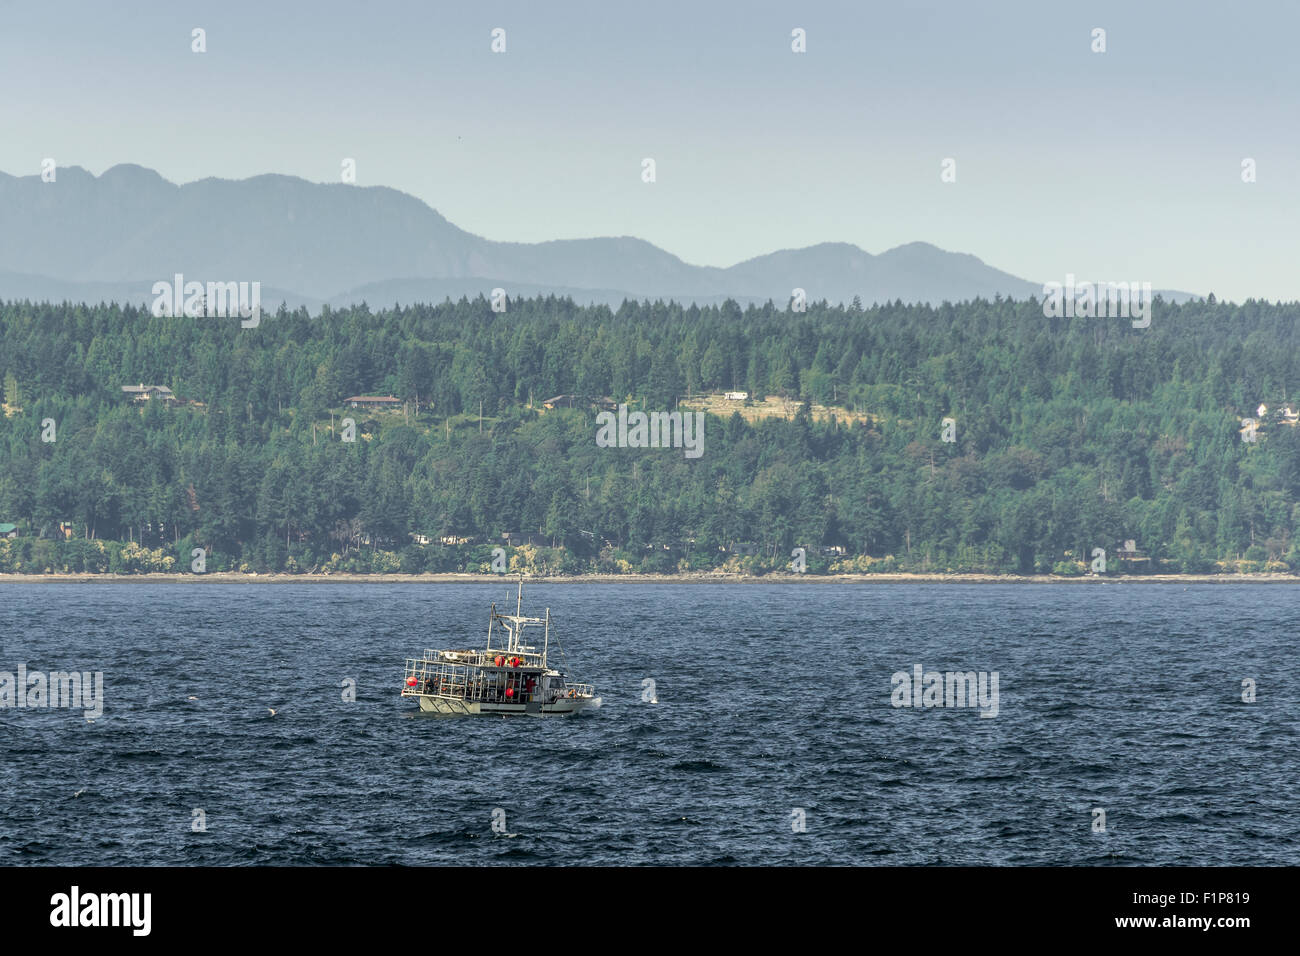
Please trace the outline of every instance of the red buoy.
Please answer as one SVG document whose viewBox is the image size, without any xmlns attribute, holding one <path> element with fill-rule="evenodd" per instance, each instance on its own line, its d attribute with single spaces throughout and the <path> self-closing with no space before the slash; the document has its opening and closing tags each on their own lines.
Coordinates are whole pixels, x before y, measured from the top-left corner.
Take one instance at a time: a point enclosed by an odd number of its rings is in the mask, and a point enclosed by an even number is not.
<svg viewBox="0 0 1300 956">
<path fill-rule="evenodd" d="M 407 679 L 407 685 L 413 687 L 417 685 L 418 681 L 416 677 L 411 677 Z"/>
<path fill-rule="evenodd" d="M 516 668 L 520 666 L 520 659 L 516 657 L 511 659 L 511 666 Z"/>
<path fill-rule="evenodd" d="M 504 665 L 504 655 L 497 655 L 494 659 L 494 664 L 499 667 Z"/>
<path fill-rule="evenodd" d="M 511 698 L 514 696 L 514 692 L 513 688 L 507 688 L 505 692 L 506 698 Z"/>
</svg>

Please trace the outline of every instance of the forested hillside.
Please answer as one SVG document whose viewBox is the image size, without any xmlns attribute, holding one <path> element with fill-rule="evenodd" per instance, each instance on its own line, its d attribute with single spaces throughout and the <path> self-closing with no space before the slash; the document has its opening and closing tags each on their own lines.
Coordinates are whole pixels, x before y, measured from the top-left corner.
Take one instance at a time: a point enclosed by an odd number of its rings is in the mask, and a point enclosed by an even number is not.
<svg viewBox="0 0 1300 956">
<path fill-rule="evenodd" d="M 506 547 L 511 566 L 565 572 L 785 568 L 795 547 L 806 548 L 809 570 L 1081 572 L 1095 547 L 1107 550 L 1109 572 L 1300 569 L 1300 432 L 1283 415 L 1300 382 L 1298 305 L 1155 302 L 1151 327 L 1138 330 L 1122 319 L 1047 319 L 1035 302 L 980 301 L 949 306 L 809 307 L 807 312 L 626 303 L 617 312 L 551 298 L 512 302 L 498 314 L 483 299 L 372 314 L 368 309 L 264 315 L 259 328 L 243 329 L 237 319 L 154 317 L 146 308 L 0 304 L 0 367 L 7 402 L 0 423 L 0 526 L 17 526 L 0 545 L 0 571 L 189 570 L 192 547 L 207 549 L 207 570 L 485 571 L 504 531 L 536 536 L 531 545 Z M 869 413 L 871 422 L 708 418 L 699 459 L 675 448 L 598 448 L 595 400 L 608 399 L 649 411 L 671 411 L 686 396 L 731 389 Z M 344 397 L 392 394 L 406 404 L 398 411 L 344 410 Z M 122 385 L 167 385 L 180 402 L 132 402 Z M 1268 405 L 1252 441 L 1242 441 L 1242 420 Z M 544 409 L 544 399 L 580 395 L 573 408 Z M 356 419 L 356 441 L 343 441 L 342 417 Z M 1130 538 L 1138 553 L 1121 562 L 1114 549 Z"/>
</svg>

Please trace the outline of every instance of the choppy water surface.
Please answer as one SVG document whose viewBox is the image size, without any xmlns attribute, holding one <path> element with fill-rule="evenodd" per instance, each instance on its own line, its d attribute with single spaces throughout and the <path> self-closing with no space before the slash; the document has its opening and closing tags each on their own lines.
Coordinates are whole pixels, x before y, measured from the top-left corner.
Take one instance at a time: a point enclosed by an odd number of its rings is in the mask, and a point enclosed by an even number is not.
<svg viewBox="0 0 1300 956">
<path fill-rule="evenodd" d="M 77 710 L 0 709 L 0 861 L 9 864 L 573 864 L 1300 864 L 1297 648 L 1300 588 L 1287 585 L 591 584 L 533 585 L 525 609 L 551 608 L 572 676 L 595 682 L 604 705 L 578 718 L 439 718 L 420 715 L 398 695 L 404 658 L 426 647 L 479 645 L 486 631 L 488 601 L 505 599 L 508 584 L 485 585 L 4 584 L 0 590 L 0 669 L 103 671 L 107 705 L 94 722 Z M 983 719 L 977 709 L 891 707 L 891 675 L 917 664 L 928 670 L 999 672 L 999 714 Z M 1258 681 L 1257 702 L 1242 702 L 1244 678 Z M 654 679 L 658 704 L 643 701 L 644 679 Z M 357 702 L 344 701 L 342 683 L 356 680 Z M 1095 807 L 1105 810 L 1105 833 L 1093 832 Z M 203 810 L 206 832 L 192 830 L 195 809 Z M 498 807 L 507 832 L 492 829 Z M 799 809 L 807 832 L 793 832 Z"/>
</svg>

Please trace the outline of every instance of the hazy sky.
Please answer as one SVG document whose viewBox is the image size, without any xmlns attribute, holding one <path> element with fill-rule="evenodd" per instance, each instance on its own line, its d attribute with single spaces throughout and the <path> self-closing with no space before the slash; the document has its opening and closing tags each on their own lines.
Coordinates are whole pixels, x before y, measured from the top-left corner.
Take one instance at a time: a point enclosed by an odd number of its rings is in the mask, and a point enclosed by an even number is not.
<svg viewBox="0 0 1300 956">
<path fill-rule="evenodd" d="M 337 182 L 343 157 L 356 158 L 358 185 L 387 185 L 418 196 L 462 228 L 498 241 L 635 234 L 697 264 L 722 266 L 777 249 L 846 240 L 874 253 L 914 239 L 973 255 L 1027 279 L 1134 280 L 1228 298 L 1300 299 L 1300 59 L 1295 54 L 1300 16 L 1298 3 L 1102 2 L 670 2 L 366 2 L 40 3 L 0 1 L 0 171 L 35 174 L 45 156 L 98 173 L 122 161 L 152 167 L 174 182 L 275 172 Z M 807 53 L 791 52 L 791 29 L 807 30 Z M 939 181 L 943 158 L 956 159 L 957 182 Z M 206 29 L 207 53 L 190 52 L 194 27 Z M 492 54 L 490 32 L 505 28 L 507 52 Z M 657 183 L 641 182 L 644 157 L 657 161 Z M 1256 160 L 1258 182 L 1242 183 L 1244 157 Z M 1106 29 L 1106 53 L 1090 50 L 1095 27 Z"/>
</svg>

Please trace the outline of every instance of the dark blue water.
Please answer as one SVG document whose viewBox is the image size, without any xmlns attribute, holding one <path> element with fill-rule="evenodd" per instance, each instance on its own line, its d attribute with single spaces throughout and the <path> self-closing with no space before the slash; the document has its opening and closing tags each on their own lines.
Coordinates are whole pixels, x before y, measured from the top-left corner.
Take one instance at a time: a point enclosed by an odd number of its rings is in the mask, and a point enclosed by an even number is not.
<svg viewBox="0 0 1300 956">
<path fill-rule="evenodd" d="M 489 585 L 5 584 L 0 591 L 0 669 L 103 671 L 107 705 L 92 723 L 78 710 L 0 709 L 0 864 L 640 864 L 1300 864 L 1297 634 L 1300 630 L 1300 588 L 1287 585 L 576 584 L 531 586 L 525 608 L 550 606 L 573 676 L 595 682 L 604 705 L 577 718 L 439 718 L 420 715 L 398 697 L 404 658 L 426 647 L 479 645 L 489 603 L 508 591 L 502 582 Z M 928 669 L 999 672 L 999 714 L 983 719 L 977 709 L 891 707 L 891 675 L 919 663 Z M 1241 701 L 1243 678 L 1258 682 L 1256 703 Z M 658 704 L 642 700 L 645 678 L 654 679 Z M 1105 810 L 1105 832 L 1094 832 L 1094 808 Z M 342 699 L 347 678 L 356 681 L 357 701 Z M 196 808 L 204 812 L 206 833 L 191 829 Z M 505 834 L 492 829 L 496 809 L 504 811 Z M 801 809 L 807 832 L 793 832 Z"/>
</svg>

